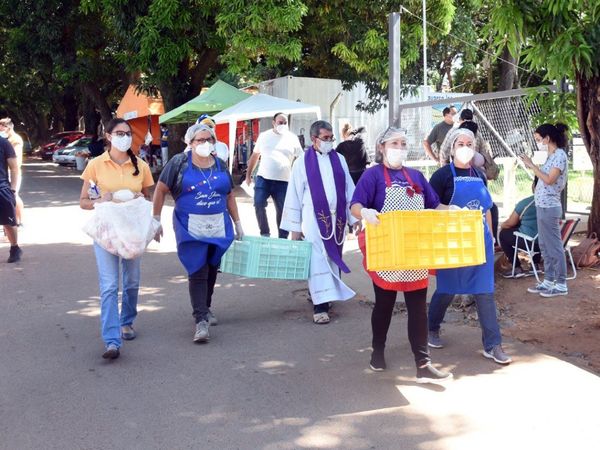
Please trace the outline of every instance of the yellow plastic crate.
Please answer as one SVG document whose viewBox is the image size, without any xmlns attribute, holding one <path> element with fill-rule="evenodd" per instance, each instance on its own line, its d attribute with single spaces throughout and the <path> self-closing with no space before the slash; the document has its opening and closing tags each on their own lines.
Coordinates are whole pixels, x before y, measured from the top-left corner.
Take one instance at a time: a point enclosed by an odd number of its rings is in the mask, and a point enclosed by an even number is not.
<svg viewBox="0 0 600 450">
<path fill-rule="evenodd" d="M 424 210 L 420 211 L 396 211 L 379 214 L 380 225 L 366 224 L 367 269 L 373 271 L 431 269 L 452 268 L 476 265 L 485 263 L 485 251 L 481 211 L 473 210 L 446 211 L 440 210 Z"/>
</svg>

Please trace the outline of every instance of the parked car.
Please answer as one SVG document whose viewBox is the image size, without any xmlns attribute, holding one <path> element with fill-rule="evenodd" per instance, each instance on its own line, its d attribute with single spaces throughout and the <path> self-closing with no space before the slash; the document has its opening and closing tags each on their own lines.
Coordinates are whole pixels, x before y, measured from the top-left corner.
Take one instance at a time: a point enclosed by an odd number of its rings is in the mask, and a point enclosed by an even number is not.
<svg viewBox="0 0 600 450">
<path fill-rule="evenodd" d="M 70 143 L 82 137 L 84 132 L 76 131 L 64 131 L 56 134 L 52 136 L 49 142 L 40 147 L 39 154 L 43 160 L 52 160 L 53 153 L 57 150 L 63 148 Z"/>
<path fill-rule="evenodd" d="M 75 158 L 77 154 L 84 154 L 88 157 L 90 153 L 88 149 L 89 144 L 92 142 L 92 136 L 86 135 L 75 141 L 69 144 L 65 147 L 63 149 L 59 149 L 54 152 L 52 158 L 53 162 L 62 165 L 76 165 L 76 161 Z"/>
</svg>

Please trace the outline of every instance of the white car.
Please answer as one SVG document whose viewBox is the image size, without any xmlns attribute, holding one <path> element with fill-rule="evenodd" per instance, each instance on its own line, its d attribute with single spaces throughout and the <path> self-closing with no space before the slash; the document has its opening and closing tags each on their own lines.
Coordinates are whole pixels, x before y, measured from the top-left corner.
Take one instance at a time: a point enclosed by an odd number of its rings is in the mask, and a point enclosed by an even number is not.
<svg viewBox="0 0 600 450">
<path fill-rule="evenodd" d="M 91 142 L 91 137 L 85 137 L 71 143 L 64 148 L 55 152 L 52 157 L 53 162 L 60 165 L 76 165 L 76 159 L 75 161 L 76 154 L 83 153 L 89 156 L 90 152 L 89 153 L 88 147 Z"/>
</svg>

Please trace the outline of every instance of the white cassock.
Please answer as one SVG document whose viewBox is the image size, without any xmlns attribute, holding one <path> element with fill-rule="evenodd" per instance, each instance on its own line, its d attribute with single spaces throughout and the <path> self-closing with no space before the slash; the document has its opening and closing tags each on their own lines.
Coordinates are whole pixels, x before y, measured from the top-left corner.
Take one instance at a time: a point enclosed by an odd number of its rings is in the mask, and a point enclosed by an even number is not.
<svg viewBox="0 0 600 450">
<path fill-rule="evenodd" d="M 315 305 L 333 301 L 344 301 L 354 297 L 356 293 L 340 280 L 340 268 L 329 258 L 325 249 L 315 215 L 310 189 L 308 184 L 304 156 L 295 160 L 287 190 L 280 228 L 293 232 L 302 232 L 307 242 L 312 242 L 312 249 L 309 278 L 308 283 L 312 301 Z M 317 153 L 317 159 L 327 199 L 334 223 L 337 198 L 332 166 L 328 156 Z M 343 156 L 338 154 L 345 176 L 346 197 L 347 205 L 347 215 L 350 225 L 354 224 L 359 221 L 351 215 L 349 208 L 355 186 L 350 176 L 347 164 Z M 306 151 L 315 151 L 311 149 Z"/>
</svg>

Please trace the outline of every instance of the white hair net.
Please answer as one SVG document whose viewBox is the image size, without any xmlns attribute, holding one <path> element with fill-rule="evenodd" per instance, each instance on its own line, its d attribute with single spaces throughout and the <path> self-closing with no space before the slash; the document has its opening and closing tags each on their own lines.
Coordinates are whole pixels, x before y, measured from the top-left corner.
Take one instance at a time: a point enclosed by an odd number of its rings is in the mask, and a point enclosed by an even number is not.
<svg viewBox="0 0 600 450">
<path fill-rule="evenodd" d="M 474 142 L 475 136 L 470 130 L 463 128 L 456 128 L 449 131 L 441 146 L 440 150 L 440 154 L 450 155 L 454 154 L 453 148 L 456 141 L 460 136 L 465 136 L 470 137 Z"/>
<path fill-rule="evenodd" d="M 214 131 L 212 128 L 205 124 L 194 124 L 188 128 L 185 134 L 184 138 L 184 142 L 189 146 L 197 133 L 203 131 L 208 131 L 213 139 L 217 139 L 216 138 Z"/>
<path fill-rule="evenodd" d="M 382 162 L 383 158 L 382 154 L 383 144 L 388 141 L 396 139 L 402 139 L 407 140 L 407 135 L 406 130 L 399 128 L 393 127 L 389 127 L 379 134 L 376 140 L 375 161 L 378 163 Z"/>
</svg>

